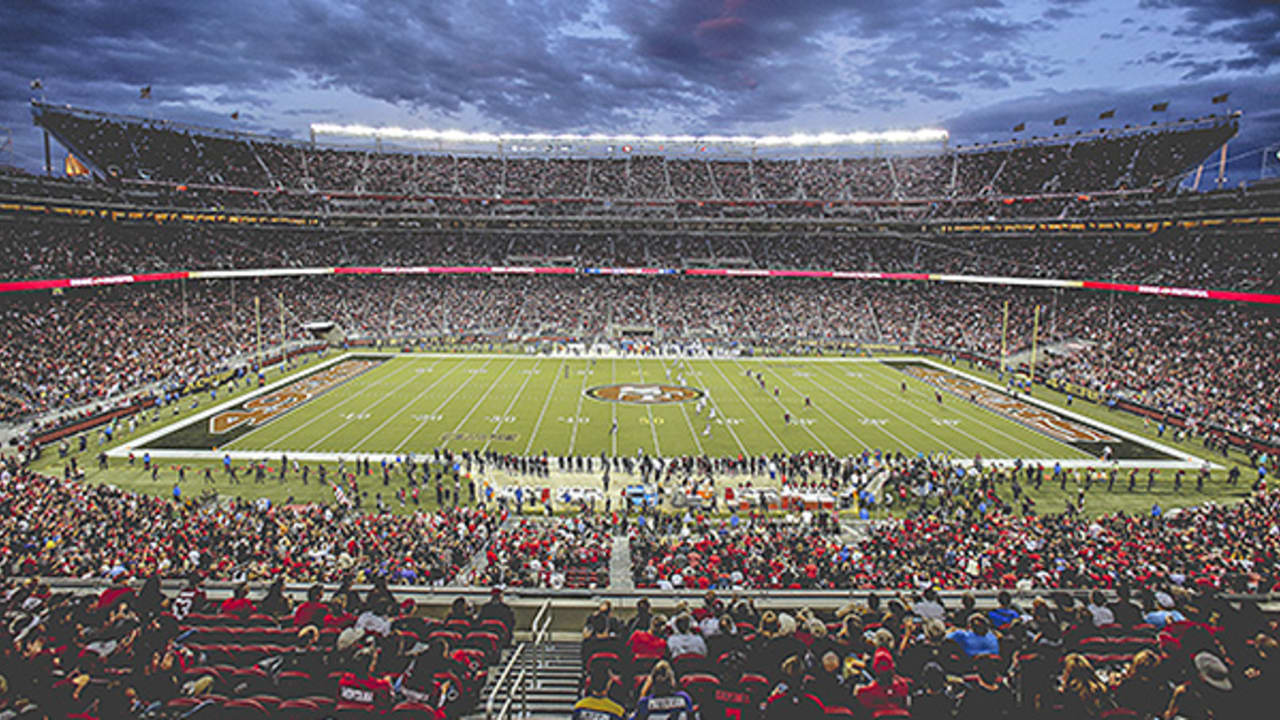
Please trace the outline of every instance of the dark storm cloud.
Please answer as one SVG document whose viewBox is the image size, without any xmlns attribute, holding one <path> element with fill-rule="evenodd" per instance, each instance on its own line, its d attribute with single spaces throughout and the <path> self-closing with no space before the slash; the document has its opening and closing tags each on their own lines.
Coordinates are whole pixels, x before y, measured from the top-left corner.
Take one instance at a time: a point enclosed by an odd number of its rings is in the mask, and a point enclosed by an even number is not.
<svg viewBox="0 0 1280 720">
<path fill-rule="evenodd" d="M 365 120 L 358 98 L 381 100 L 430 117 L 476 118 L 487 129 L 593 131 L 647 126 L 653 117 L 691 132 L 750 130 L 753 125 L 778 122 L 805 129 L 809 109 L 846 114 L 961 101 L 976 94 L 1007 91 L 1023 94 L 1071 70 L 1071 59 L 1044 54 L 1039 39 L 1105 4 L 1100 0 L 1042 0 L 1030 9 L 1008 0 L 631 0 L 518 2 L 484 0 L 462 3 L 329 0 L 182 2 L 151 0 L 69 0 L 25 3 L 5 13 L 0 50 L 0 126 L 29 127 L 27 82 L 42 77 L 50 101 L 225 126 L 232 111 L 240 111 L 239 128 L 263 130 L 326 116 Z M 1159 60 L 1193 78 L 1267 67 L 1275 55 L 1274 10 L 1238 0 L 1145 0 L 1151 25 L 1172 21 L 1183 34 L 1195 26 L 1243 53 L 1220 58 L 1188 54 Z M 18 144 L 28 166 L 39 143 L 30 131 Z M 279 90 L 300 92 L 304 100 L 279 101 L 273 94 Z M 137 98 L 142 84 L 154 87 L 151 102 Z"/>
<path fill-rule="evenodd" d="M 1183 39 L 1207 38 L 1242 48 L 1241 54 L 1210 61 L 1193 62 L 1182 66 L 1188 79 L 1194 79 L 1225 71 L 1265 71 L 1280 61 L 1280 3 L 1260 0 L 1141 0 L 1140 7 L 1150 10 L 1182 10 L 1184 21 L 1174 32 Z"/>
<path fill-rule="evenodd" d="M 997 86 L 1035 74 L 1036 60 L 1011 48 L 1033 26 L 1001 19 L 999 0 L 928 0 L 910 4 L 886 0 L 850 4 L 842 0 L 610 1 L 603 9 L 625 37 L 566 35 L 565 24 L 583 21 L 589 6 L 579 3 L 510 3 L 488 0 L 450 5 L 428 2 L 359 4 L 314 0 L 272 5 L 242 0 L 175 4 L 148 0 L 126 3 L 83 1 L 33 5 L 14 15 L 3 56 L 10 94 L 32 76 L 46 78 L 50 93 L 84 102 L 110 98 L 109 107 L 136 110 L 125 90 L 134 85 L 153 84 L 156 97 L 182 102 L 182 87 L 205 85 L 258 93 L 298 78 L 319 87 L 348 88 L 361 94 L 402 105 L 456 113 L 468 104 L 511 128 L 567 128 L 608 125 L 654 110 L 720 108 L 722 116 L 782 117 L 777 100 L 817 102 L 842 86 L 819 60 L 823 42 L 839 36 L 876 44 L 901 64 L 902 86 L 879 98 L 888 101 L 894 93 L 937 97 L 937 84 Z M 806 92 L 786 92 L 780 85 L 799 86 Z"/>
</svg>

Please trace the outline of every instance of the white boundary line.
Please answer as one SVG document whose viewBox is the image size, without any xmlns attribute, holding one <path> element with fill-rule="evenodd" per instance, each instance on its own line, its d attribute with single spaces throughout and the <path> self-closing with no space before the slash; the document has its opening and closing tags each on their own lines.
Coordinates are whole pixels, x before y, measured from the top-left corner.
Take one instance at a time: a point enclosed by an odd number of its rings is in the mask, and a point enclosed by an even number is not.
<svg viewBox="0 0 1280 720">
<path fill-rule="evenodd" d="M 1114 467 L 1118 468 L 1199 469 L 1207 463 L 1211 469 L 1220 470 L 1223 466 L 1182 452 L 1163 444 L 1063 408 L 1033 396 L 1019 395 L 1018 399 L 1085 424 L 1090 424 L 1125 439 L 1165 453 L 1181 460 L 1138 459 L 1114 461 L 1108 464 L 1099 459 L 1021 458 L 1024 464 L 1060 465 L 1069 469 Z M 349 351 L 239 397 L 224 402 L 176 423 L 160 428 L 107 451 L 106 455 L 113 458 L 126 457 L 140 446 L 295 381 L 299 376 L 322 370 L 353 356 L 380 355 L 384 353 Z M 819 358 L 797 357 L 757 358 L 711 358 L 696 359 L 802 363 L 828 362 L 892 364 L 896 362 L 919 362 L 960 376 L 1005 394 L 1006 390 L 995 383 L 927 358 L 908 357 L 894 358 Z M 234 460 L 259 460 L 272 454 L 270 450 L 236 450 L 221 452 L 183 449 L 148 448 L 154 458 L 176 459 L 180 458 L 217 460 L 228 454 Z M 395 461 L 396 453 L 364 453 L 304 452 L 289 454 L 299 460 L 311 462 L 332 462 L 357 455 L 375 460 Z M 455 353 L 385 353 L 390 361 L 398 357 L 458 358 L 462 355 Z M 1011 465 L 1013 460 L 984 459 L 984 465 L 1001 466 Z M 491 353 L 466 356 L 511 359 L 513 355 Z M 957 460 L 957 465 L 971 465 L 972 460 Z M 592 355 L 566 356 L 578 359 L 591 359 Z M 616 356 L 599 355 L 594 357 L 617 360 Z M 515 356 L 533 360 L 537 356 Z"/>
<path fill-rule="evenodd" d="M 300 376 L 328 368 L 350 357 L 353 353 L 343 353 L 304 370 L 289 375 L 240 397 L 227 400 L 222 403 L 176 423 L 168 425 L 143 435 L 106 452 L 107 457 L 126 457 L 140 446 L 201 421 L 236 406 L 296 381 Z"/>
</svg>

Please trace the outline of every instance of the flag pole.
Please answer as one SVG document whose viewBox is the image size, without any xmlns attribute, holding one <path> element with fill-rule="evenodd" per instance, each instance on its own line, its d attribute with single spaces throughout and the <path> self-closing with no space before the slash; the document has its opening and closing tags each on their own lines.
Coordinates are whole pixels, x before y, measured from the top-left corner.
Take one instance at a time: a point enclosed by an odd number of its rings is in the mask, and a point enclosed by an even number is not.
<svg viewBox="0 0 1280 720">
<path fill-rule="evenodd" d="M 1218 167 L 1217 188 L 1222 189 L 1226 179 L 1225 175 L 1227 159 L 1227 151 L 1228 143 L 1224 142 L 1221 148 L 1221 150 Z"/>
<path fill-rule="evenodd" d="M 255 295 L 254 299 L 257 357 L 259 370 L 261 370 L 263 361 L 262 354 L 261 326 L 260 313 L 260 297 Z"/>
<path fill-rule="evenodd" d="M 1033 323 L 1033 332 L 1030 365 L 1030 382 L 1029 389 L 1034 387 L 1036 357 L 1038 336 L 1038 326 L 1041 306 L 1036 304 Z"/>
<path fill-rule="evenodd" d="M 283 296 L 282 292 L 278 294 L 279 323 L 280 327 L 280 338 L 282 357 L 282 363 L 284 360 L 285 348 L 285 325 Z"/>
<path fill-rule="evenodd" d="M 1002 376 L 1006 368 L 1007 346 L 1007 332 L 1009 312 L 1009 300 L 1006 299 L 1003 310 L 1003 318 L 1001 340 L 1000 371 Z"/>
</svg>

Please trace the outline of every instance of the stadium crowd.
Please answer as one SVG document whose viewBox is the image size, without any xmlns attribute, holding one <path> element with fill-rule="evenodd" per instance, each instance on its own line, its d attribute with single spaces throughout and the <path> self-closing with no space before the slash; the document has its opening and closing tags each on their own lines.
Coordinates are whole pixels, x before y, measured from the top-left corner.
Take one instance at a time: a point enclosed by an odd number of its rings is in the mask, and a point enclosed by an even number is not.
<svg viewBox="0 0 1280 720">
<path fill-rule="evenodd" d="M 1015 511 L 1014 502 L 974 483 L 969 490 L 950 490 L 940 504 L 912 510 L 904 519 L 874 524 L 868 537 L 855 543 L 839 539 L 835 522 L 806 524 L 760 516 L 720 518 L 691 515 L 632 530 L 632 556 L 637 586 L 703 589 L 777 588 L 787 589 L 892 588 L 909 591 L 932 587 L 947 589 L 1114 588 L 1122 586 L 1141 587 L 1156 583 L 1239 592 L 1270 592 L 1280 588 L 1279 543 L 1269 529 L 1280 516 L 1280 497 L 1274 493 L 1255 496 L 1238 505 L 1191 508 L 1156 517 L 1117 514 L 1094 518 L 1076 512 L 1035 514 L 1026 504 Z M 904 494 L 901 503 L 912 503 L 916 496 Z"/>
<path fill-rule="evenodd" d="M 497 663 L 515 631 L 515 616 L 498 590 L 478 608 L 459 597 L 443 618 L 417 611 L 412 600 L 399 601 L 384 583 L 376 580 L 368 592 L 355 592 L 348 581 L 330 592 L 317 583 L 296 606 L 277 580 L 261 597 L 241 583 L 225 601 L 210 598 L 202 578 L 194 574 L 176 595 L 164 592 L 154 574 L 140 584 L 117 581 L 96 595 L 55 592 L 41 583 L 5 581 L 0 590 L 0 607 L 8 623 L 0 634 L 0 652 L 6 660 L 0 674 L 0 713 L 6 717 L 102 719 L 153 718 L 380 717 L 392 712 L 395 717 L 437 720 L 462 717 L 476 709 L 490 668 Z"/>
<path fill-rule="evenodd" d="M 1153 583 L 1137 590 L 1122 586 L 1115 594 L 1096 592 L 1084 598 L 1056 592 L 1021 604 L 1002 591 L 994 608 L 978 610 L 971 595 L 949 605 L 933 587 L 919 592 L 868 595 L 832 613 L 802 607 L 759 609 L 751 599 L 708 592 L 700 603 L 681 602 L 668 615 L 653 609 L 646 597 L 630 619 L 617 618 L 607 603 L 587 619 L 582 646 L 585 687 L 574 718 L 668 717 L 710 720 L 838 717 L 991 720 L 1020 718 L 1247 719 L 1277 700 L 1277 626 L 1252 600 L 1234 605 L 1215 592 Z"/>
<path fill-rule="evenodd" d="M 7 333 L 0 341 L 0 395 L 5 419 L 30 418 L 32 414 L 118 404 L 142 392 L 146 398 L 165 397 L 194 381 L 232 368 L 251 373 L 256 340 L 255 300 L 259 308 L 264 345 L 278 344 L 283 314 L 286 341 L 303 341 L 302 322 L 334 321 L 352 341 L 383 340 L 412 343 L 450 337 L 535 343 L 547 338 L 603 339 L 616 326 L 653 327 L 671 341 L 801 350 L 814 343 L 887 344 L 998 357 L 1005 301 L 1011 305 L 1007 341 L 1010 354 L 1029 349 L 1036 306 L 1040 306 L 1041 371 L 1109 397 L 1124 398 L 1190 421 L 1203 432 L 1210 425 L 1264 439 L 1280 439 L 1280 385 L 1276 385 L 1275 315 L 1251 306 L 1091 293 L 939 283 L 862 283 L 808 279 L 579 277 L 575 276 L 343 277 L 201 282 L 71 290 L 61 297 L 26 294 L 8 296 L 2 308 Z"/>
<path fill-rule="evenodd" d="M 1171 183 L 1237 132 L 1234 122 L 1218 119 L 1102 135 L 1043 139 L 1030 142 L 918 156 L 781 159 L 754 157 L 717 159 L 648 155 L 641 149 L 579 159 L 551 156 L 479 155 L 336 149 L 224 131 L 184 128 L 166 123 L 42 107 L 36 119 L 83 159 L 111 178 L 162 184 L 244 188 L 287 197 L 310 194 L 440 195 L 473 198 L 720 199 L 750 201 L 945 198 L 1133 189 Z"/>
</svg>

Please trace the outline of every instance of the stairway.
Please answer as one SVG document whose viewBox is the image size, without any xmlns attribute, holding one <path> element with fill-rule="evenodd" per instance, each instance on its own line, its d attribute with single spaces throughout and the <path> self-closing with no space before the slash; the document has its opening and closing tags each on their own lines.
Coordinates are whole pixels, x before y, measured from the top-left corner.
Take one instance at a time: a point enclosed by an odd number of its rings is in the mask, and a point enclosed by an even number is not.
<svg viewBox="0 0 1280 720">
<path fill-rule="evenodd" d="M 537 684 L 530 684 L 527 697 L 528 716 L 521 716 L 522 708 L 517 690 L 512 704 L 510 717 L 553 717 L 562 718 L 571 715 L 573 704 L 580 698 L 581 668 L 580 642 L 576 641 L 547 642 L 542 648 Z M 491 668 L 488 683 L 481 694 L 482 702 L 475 717 L 484 717 L 484 704 L 501 672 L 502 665 Z M 519 672 L 519 666 L 512 670 L 513 676 Z M 498 698 L 497 706 L 501 705 L 505 698 Z"/>
</svg>

